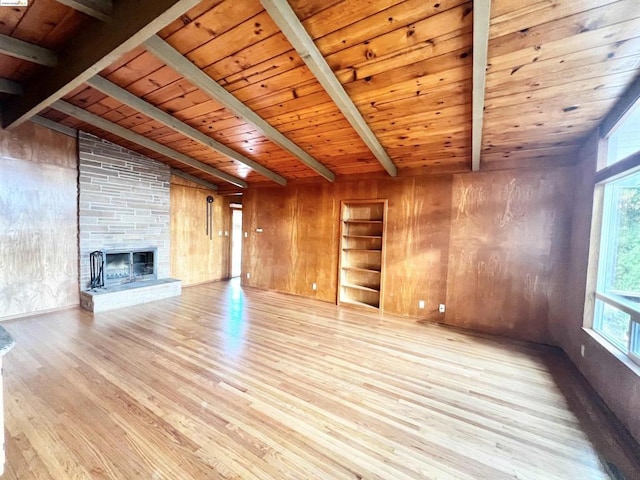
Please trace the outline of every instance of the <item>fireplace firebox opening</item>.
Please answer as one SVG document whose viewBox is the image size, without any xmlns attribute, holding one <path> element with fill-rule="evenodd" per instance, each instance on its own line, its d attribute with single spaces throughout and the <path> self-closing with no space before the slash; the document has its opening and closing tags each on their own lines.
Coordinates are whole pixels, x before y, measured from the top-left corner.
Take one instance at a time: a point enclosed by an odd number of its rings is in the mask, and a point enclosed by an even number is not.
<svg viewBox="0 0 640 480">
<path fill-rule="evenodd" d="M 157 279 L 157 248 L 143 248 L 145 249 L 127 250 L 104 251 L 104 282 L 105 286 Z"/>
</svg>

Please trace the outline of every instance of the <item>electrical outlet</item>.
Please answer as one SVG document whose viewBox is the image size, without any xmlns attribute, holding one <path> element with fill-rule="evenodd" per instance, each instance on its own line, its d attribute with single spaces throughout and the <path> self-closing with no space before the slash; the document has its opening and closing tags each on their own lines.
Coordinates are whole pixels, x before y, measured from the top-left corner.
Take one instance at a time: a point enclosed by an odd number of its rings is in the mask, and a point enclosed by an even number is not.
<svg viewBox="0 0 640 480">
<path fill-rule="evenodd" d="M 222 236 L 222 230 L 219 230 L 219 236 Z"/>
<path fill-rule="evenodd" d="M 424 309 L 425 307 L 425 301 L 423 300 L 419 300 L 419 309 Z"/>
<path fill-rule="evenodd" d="M 445 304 L 440 304 L 439 307 L 439 311 L 440 313 L 444 313 L 445 311 Z"/>
<path fill-rule="evenodd" d="M 247 238 L 248 236 L 248 232 L 244 232 L 244 238 Z"/>
<path fill-rule="evenodd" d="M 229 234 L 228 230 L 227 232 L 226 230 L 224 233 L 225 236 L 228 236 Z"/>
<path fill-rule="evenodd" d="M 250 274 L 248 271 L 246 274 L 246 278 L 249 279 L 250 279 Z"/>
<path fill-rule="evenodd" d="M 581 357 L 584 357 L 585 353 L 585 346 L 583 345 L 582 344 L 580 349 Z"/>
<path fill-rule="evenodd" d="M 312 283 L 312 290 L 315 290 L 313 291 L 317 290 L 317 285 L 316 283 Z"/>
</svg>

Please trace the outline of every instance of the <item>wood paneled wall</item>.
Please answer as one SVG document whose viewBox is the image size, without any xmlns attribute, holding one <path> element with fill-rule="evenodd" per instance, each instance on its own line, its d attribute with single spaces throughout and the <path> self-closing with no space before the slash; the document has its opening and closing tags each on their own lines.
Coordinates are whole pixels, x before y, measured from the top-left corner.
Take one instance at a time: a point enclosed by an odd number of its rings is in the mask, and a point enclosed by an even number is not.
<svg viewBox="0 0 640 480">
<path fill-rule="evenodd" d="M 17 316 L 79 304 L 78 282 L 77 175 L 77 148 L 75 139 L 28 122 L 13 131 L 0 131 L 0 319 Z"/>
<path fill-rule="evenodd" d="M 539 342 L 549 342 L 548 324 L 562 298 L 563 286 L 563 274 L 566 270 L 566 253 L 570 236 L 572 188 L 571 180 L 572 168 L 557 168 L 544 171 L 505 171 L 454 176 L 448 281 L 446 323 Z"/>
<path fill-rule="evenodd" d="M 389 200 L 384 312 L 426 319 L 541 342 L 549 342 L 547 323 L 555 314 L 554 306 L 561 303 L 561 275 L 555 271 L 557 261 L 566 253 L 569 239 L 572 191 L 570 167 L 549 170 L 509 171 L 315 184 L 249 189 L 244 198 L 244 229 L 248 232 L 243 251 L 243 281 L 245 285 L 312 297 L 334 302 L 336 294 L 339 223 L 340 200 L 385 198 Z M 445 314 L 438 313 L 439 303 L 446 303 Z M 425 300 L 425 309 L 418 309 L 419 300 Z M 319 286 L 317 291 L 311 290 L 314 282 Z"/>
<path fill-rule="evenodd" d="M 182 280 L 184 286 L 219 280 L 229 276 L 231 221 L 230 203 L 234 197 L 223 196 L 178 177 L 172 176 L 170 189 L 171 215 L 171 277 Z M 206 198 L 210 195 L 214 197 L 213 208 L 213 235 L 211 239 L 206 234 Z"/>
<path fill-rule="evenodd" d="M 574 216 L 572 227 L 567 283 L 565 288 L 564 311 L 560 322 L 551 324 L 554 342 L 560 345 L 618 418 L 634 437 L 640 443 L 640 416 L 637 409 L 640 404 L 640 377 L 631 369 L 626 366 L 613 354 L 582 329 L 584 312 L 594 187 L 593 179 L 595 174 L 598 143 L 594 135 L 581 151 L 581 163 L 576 169 L 575 181 Z M 584 345 L 584 357 L 580 352 Z"/>
</svg>

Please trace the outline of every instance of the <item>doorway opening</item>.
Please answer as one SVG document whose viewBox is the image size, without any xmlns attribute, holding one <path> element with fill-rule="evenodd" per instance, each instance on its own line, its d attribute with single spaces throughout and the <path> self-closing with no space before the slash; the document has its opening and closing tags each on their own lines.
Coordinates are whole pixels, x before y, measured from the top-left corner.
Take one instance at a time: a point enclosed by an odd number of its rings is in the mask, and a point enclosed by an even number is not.
<svg viewBox="0 0 640 480">
<path fill-rule="evenodd" d="M 242 212 L 241 205 L 237 206 L 233 205 L 231 211 L 232 214 L 231 219 L 232 226 L 231 231 L 231 266 L 230 277 L 232 278 L 241 276 L 242 254 Z"/>
</svg>

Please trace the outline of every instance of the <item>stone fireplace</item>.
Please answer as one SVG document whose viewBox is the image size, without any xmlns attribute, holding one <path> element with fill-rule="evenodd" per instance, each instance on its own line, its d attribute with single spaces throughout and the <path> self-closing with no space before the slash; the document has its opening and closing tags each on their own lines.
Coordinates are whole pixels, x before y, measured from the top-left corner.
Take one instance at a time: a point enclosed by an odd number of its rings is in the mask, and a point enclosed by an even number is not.
<svg viewBox="0 0 640 480">
<path fill-rule="evenodd" d="M 91 271 L 90 253 L 97 251 L 103 252 L 103 270 L 106 289 L 122 290 L 128 287 L 150 286 L 152 282 L 165 283 L 159 281 L 170 280 L 170 168 L 166 165 L 84 132 L 79 133 L 79 263 L 81 291 L 90 291 Z"/>
</svg>

